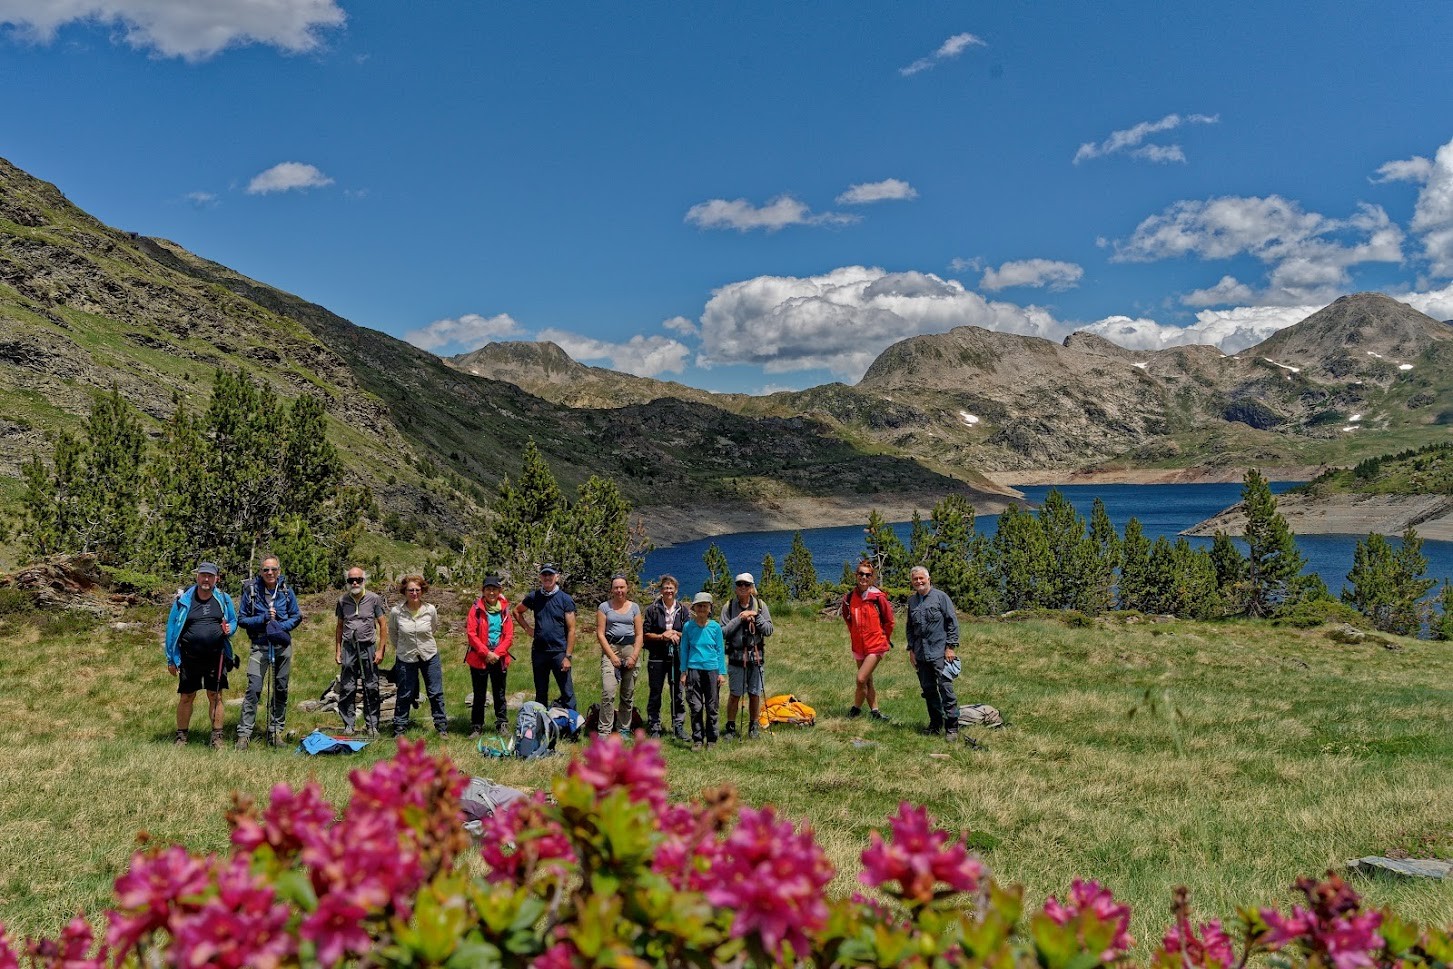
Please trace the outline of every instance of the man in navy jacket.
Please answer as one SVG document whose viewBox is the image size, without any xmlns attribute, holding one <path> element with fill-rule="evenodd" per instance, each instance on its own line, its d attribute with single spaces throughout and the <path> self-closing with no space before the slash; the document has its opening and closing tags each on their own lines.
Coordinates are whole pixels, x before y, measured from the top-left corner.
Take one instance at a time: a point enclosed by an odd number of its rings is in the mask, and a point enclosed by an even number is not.
<svg viewBox="0 0 1453 969">
<path fill-rule="evenodd" d="M 247 749 L 254 725 L 266 669 L 271 666 L 274 686 L 271 709 L 267 714 L 267 739 L 270 746 L 278 746 L 284 733 L 291 660 L 291 631 L 302 621 L 297 599 L 281 574 L 279 559 L 274 555 L 263 559 L 260 575 L 244 583 L 239 605 L 238 624 L 247 632 L 252 645 L 248 666 L 248 685 L 237 733 L 237 749 Z"/>
</svg>

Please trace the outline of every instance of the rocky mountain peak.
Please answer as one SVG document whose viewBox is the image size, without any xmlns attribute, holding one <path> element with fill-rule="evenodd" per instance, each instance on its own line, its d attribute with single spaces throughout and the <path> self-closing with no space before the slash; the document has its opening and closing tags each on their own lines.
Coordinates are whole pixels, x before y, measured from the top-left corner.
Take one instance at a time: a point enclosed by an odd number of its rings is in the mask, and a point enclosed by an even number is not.
<svg viewBox="0 0 1453 969">
<path fill-rule="evenodd" d="M 1410 366 L 1431 347 L 1453 340 L 1453 329 L 1408 305 L 1381 293 L 1365 292 L 1342 297 L 1298 323 L 1276 333 L 1263 342 L 1236 355 L 1243 360 L 1267 359 L 1284 366 L 1293 366 L 1337 377 L 1382 372 L 1392 368 Z"/>
<path fill-rule="evenodd" d="M 459 369 L 482 376 L 519 382 L 518 378 L 530 381 L 562 382 L 580 377 L 591 369 L 575 361 L 558 345 L 549 341 L 503 341 L 488 343 L 476 350 L 450 357 L 448 362 Z"/>
</svg>

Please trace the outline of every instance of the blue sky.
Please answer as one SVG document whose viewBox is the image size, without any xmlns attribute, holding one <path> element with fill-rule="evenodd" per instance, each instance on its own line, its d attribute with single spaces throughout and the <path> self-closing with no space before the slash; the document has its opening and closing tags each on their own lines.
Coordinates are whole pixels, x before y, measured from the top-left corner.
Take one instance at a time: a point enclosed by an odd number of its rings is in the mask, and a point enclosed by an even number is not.
<svg viewBox="0 0 1453 969">
<path fill-rule="evenodd" d="M 197 253 L 445 355 L 497 339 L 555 339 L 579 360 L 716 389 L 754 392 L 856 378 L 888 343 L 966 323 L 1057 338 L 1084 326 L 1141 349 L 1195 341 L 1237 351 L 1347 291 L 1383 289 L 1441 318 L 1453 317 L 1453 63 L 1453 4 L 1239 3 L 1183 8 L 1162 3 L 404 3 L 340 0 L 0 0 L 0 152 L 109 224 L 174 240 Z"/>
</svg>

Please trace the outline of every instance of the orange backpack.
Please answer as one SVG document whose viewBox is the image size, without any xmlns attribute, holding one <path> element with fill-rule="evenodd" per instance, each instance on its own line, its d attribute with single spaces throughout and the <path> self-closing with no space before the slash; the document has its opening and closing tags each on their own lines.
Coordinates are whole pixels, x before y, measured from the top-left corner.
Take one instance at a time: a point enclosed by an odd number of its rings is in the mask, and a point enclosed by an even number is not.
<svg viewBox="0 0 1453 969">
<path fill-rule="evenodd" d="M 767 699 L 762 708 L 759 719 L 762 726 L 767 727 L 775 723 L 785 723 L 809 726 L 815 724 L 816 715 L 814 709 L 790 694 L 782 694 Z"/>
</svg>

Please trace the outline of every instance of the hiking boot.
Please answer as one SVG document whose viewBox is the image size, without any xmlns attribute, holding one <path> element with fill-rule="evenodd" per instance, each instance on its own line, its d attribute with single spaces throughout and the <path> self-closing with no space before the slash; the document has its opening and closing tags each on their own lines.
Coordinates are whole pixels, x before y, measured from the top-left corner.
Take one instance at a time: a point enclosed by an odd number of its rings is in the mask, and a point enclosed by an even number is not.
<svg viewBox="0 0 1453 969">
<path fill-rule="evenodd" d="M 748 730 L 747 738 L 750 740 L 760 739 L 761 733 L 757 725 L 752 725 Z"/>
<path fill-rule="evenodd" d="M 467 739 L 472 740 L 478 740 L 482 735 L 483 731 L 481 726 L 473 726 L 469 734 Z"/>
<path fill-rule="evenodd" d="M 213 730 L 211 734 L 210 745 L 213 749 L 221 750 L 225 746 L 222 730 Z"/>
<path fill-rule="evenodd" d="M 712 741 L 708 741 L 705 746 L 708 751 L 712 750 L 716 746 L 716 742 Z"/>
<path fill-rule="evenodd" d="M 673 736 L 678 740 L 684 741 L 688 739 L 683 725 L 678 725 L 673 728 Z"/>
<path fill-rule="evenodd" d="M 957 742 L 959 738 L 958 730 L 949 730 L 944 733 L 944 738 L 946 742 L 951 743 Z"/>
<path fill-rule="evenodd" d="M 496 721 L 494 725 L 494 732 L 500 734 L 506 734 L 509 730 L 509 725 L 507 720 L 500 719 Z"/>
<path fill-rule="evenodd" d="M 663 735 L 663 728 L 661 724 L 657 723 L 648 726 L 647 731 L 648 737 L 655 739 L 660 739 Z"/>
<path fill-rule="evenodd" d="M 280 735 L 277 731 L 269 731 L 267 735 L 267 745 L 270 747 L 281 747 L 283 742 Z"/>
<path fill-rule="evenodd" d="M 449 733 L 447 727 L 445 728 L 440 728 L 436 731 L 437 735 L 440 739 L 446 739 L 449 737 Z"/>
<path fill-rule="evenodd" d="M 848 715 L 849 718 L 856 718 L 861 716 L 862 712 L 861 708 L 857 706 L 851 706 Z"/>
<path fill-rule="evenodd" d="M 695 752 L 699 752 L 703 750 L 703 743 L 700 741 L 693 741 L 691 749 Z"/>
<path fill-rule="evenodd" d="M 347 725 L 344 727 L 343 734 L 346 736 L 354 736 L 356 733 L 356 728 L 352 725 Z"/>
<path fill-rule="evenodd" d="M 918 733 L 923 736 L 933 737 L 942 735 L 945 729 L 941 726 L 930 725 L 926 727 L 919 728 Z"/>
<path fill-rule="evenodd" d="M 395 726 L 393 729 L 393 738 L 399 738 L 404 737 L 406 733 L 406 728 L 401 726 Z M 375 731 L 370 727 L 370 735 L 374 735 Z"/>
<path fill-rule="evenodd" d="M 738 736 L 735 722 L 732 721 L 727 723 L 721 735 L 720 739 L 724 741 L 736 740 Z"/>
<path fill-rule="evenodd" d="M 890 718 L 885 714 L 880 711 L 877 707 L 870 710 L 870 715 L 872 719 L 884 722 L 891 722 Z"/>
<path fill-rule="evenodd" d="M 241 736 L 236 739 L 235 746 L 237 750 L 242 751 L 248 750 L 250 741 L 248 736 Z"/>
<path fill-rule="evenodd" d="M 188 742 L 188 731 L 180 729 L 175 731 L 174 745 L 186 745 Z"/>
<path fill-rule="evenodd" d="M 379 728 L 376 726 L 368 726 L 365 731 L 365 735 L 372 738 L 375 738 L 379 736 Z"/>
</svg>

